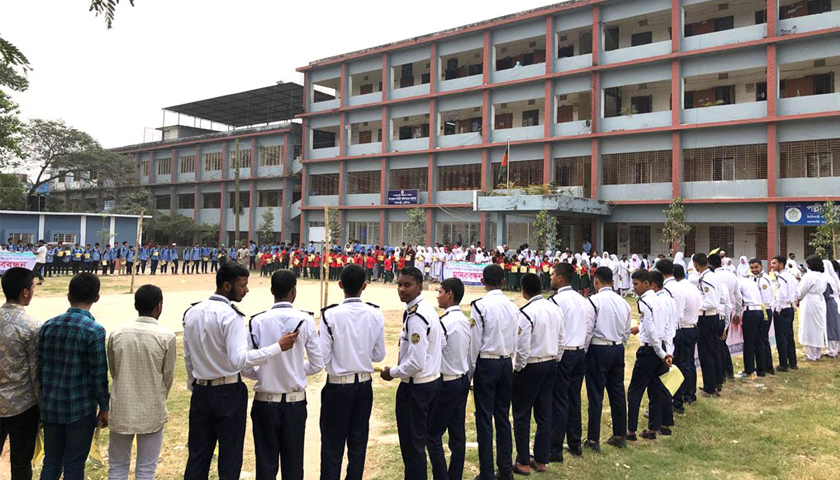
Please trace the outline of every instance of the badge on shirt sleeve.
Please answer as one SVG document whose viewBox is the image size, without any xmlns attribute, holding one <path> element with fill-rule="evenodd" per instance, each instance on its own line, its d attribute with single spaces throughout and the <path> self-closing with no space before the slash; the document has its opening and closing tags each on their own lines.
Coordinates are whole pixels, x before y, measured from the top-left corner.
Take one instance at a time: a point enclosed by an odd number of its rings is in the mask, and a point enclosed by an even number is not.
<svg viewBox="0 0 840 480">
<path fill-rule="evenodd" d="M 761 288 L 766 290 L 768 288 L 767 284 L 763 284 L 762 286 L 763 287 Z"/>
<path fill-rule="evenodd" d="M 408 310 L 408 314 L 411 315 L 416 313 L 418 309 L 418 306 L 419 305 L 415 304 Z"/>
<path fill-rule="evenodd" d="M 470 318 L 470 327 L 472 328 L 476 326 L 476 323 L 474 318 Z"/>
<path fill-rule="evenodd" d="M 522 334 L 522 330 L 521 326 L 519 327 L 518 328 L 518 335 L 521 335 Z"/>
<path fill-rule="evenodd" d="M 412 344 L 418 344 L 420 340 L 420 337 L 418 333 L 413 333 L 411 336 L 411 340 Z"/>
<path fill-rule="evenodd" d="M 705 293 L 709 293 L 709 287 L 704 287 L 704 291 Z"/>
</svg>

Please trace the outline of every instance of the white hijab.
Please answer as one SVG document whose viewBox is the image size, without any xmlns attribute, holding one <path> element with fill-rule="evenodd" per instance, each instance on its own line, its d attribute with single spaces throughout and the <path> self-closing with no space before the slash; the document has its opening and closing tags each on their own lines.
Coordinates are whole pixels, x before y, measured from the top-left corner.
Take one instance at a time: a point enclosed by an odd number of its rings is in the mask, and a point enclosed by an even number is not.
<svg viewBox="0 0 840 480">
<path fill-rule="evenodd" d="M 740 256 L 739 263 L 737 267 L 737 273 L 736 271 L 738 277 L 749 277 L 750 271 L 748 260 L 746 256 Z"/>
<path fill-rule="evenodd" d="M 674 264 L 683 266 L 685 269 L 686 265 L 684 259 L 684 255 L 682 251 L 679 251 L 675 253 L 673 261 Z"/>
<path fill-rule="evenodd" d="M 637 254 L 633 254 L 630 260 L 630 270 L 633 271 L 637 270 L 642 267 L 641 266 L 641 261 L 638 255 Z"/>
<path fill-rule="evenodd" d="M 827 284 L 831 286 L 833 294 L 836 298 L 840 293 L 840 278 L 835 270 L 833 265 L 831 261 L 827 260 L 823 260 L 824 268 L 824 277 Z"/>
</svg>

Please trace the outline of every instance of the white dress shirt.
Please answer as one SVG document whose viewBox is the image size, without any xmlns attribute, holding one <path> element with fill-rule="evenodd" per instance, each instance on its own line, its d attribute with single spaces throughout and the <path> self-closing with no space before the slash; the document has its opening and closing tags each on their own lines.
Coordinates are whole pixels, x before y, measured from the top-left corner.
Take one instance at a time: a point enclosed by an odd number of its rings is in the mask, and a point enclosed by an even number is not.
<svg viewBox="0 0 840 480">
<path fill-rule="evenodd" d="M 787 308 L 795 307 L 795 303 L 798 296 L 798 282 L 793 274 L 786 270 L 782 270 L 784 271 L 775 273 L 777 289 L 776 289 L 775 308 L 777 312 Z"/>
<path fill-rule="evenodd" d="M 639 331 L 638 335 L 639 341 L 642 346 L 649 346 L 653 348 L 658 356 L 662 359 L 666 358 L 667 353 L 663 348 L 663 343 L 665 335 L 664 319 L 661 318 L 661 311 L 656 305 L 658 298 L 656 294 L 653 290 L 649 290 L 640 297 L 637 306 L 639 313 Z"/>
<path fill-rule="evenodd" d="M 361 373 L 373 373 L 373 363 L 382 361 L 386 354 L 384 335 L 384 317 L 379 308 L 364 302 L 358 297 L 346 298 L 342 303 L 324 308 L 321 315 L 320 342 L 321 353 L 328 375 L 339 376 Z"/>
<path fill-rule="evenodd" d="M 592 337 L 595 320 L 595 306 L 589 301 L 569 286 L 558 289 L 558 291 L 549 299 L 563 311 L 565 342 L 562 347 L 566 349 L 572 349 L 576 347 L 587 347 Z"/>
<path fill-rule="evenodd" d="M 470 325 L 469 321 L 462 312 L 460 306 L 453 306 L 446 309 L 440 319 L 444 329 L 444 333 L 446 341 L 442 351 L 441 374 L 449 376 L 459 376 L 469 373 L 469 349 L 471 337 Z"/>
<path fill-rule="evenodd" d="M 188 388 L 192 389 L 193 379 L 210 380 L 237 375 L 245 368 L 262 365 L 268 362 L 271 357 L 281 352 L 281 347 L 277 342 L 254 350 L 250 349 L 251 342 L 245 325 L 244 314 L 235 309 L 227 298 L 214 294 L 207 300 L 197 303 L 185 313 L 183 321 L 183 344 L 188 383 Z"/>
<path fill-rule="evenodd" d="M 307 376 L 316 374 L 324 368 L 324 363 L 321 355 L 317 332 L 312 314 L 297 309 L 289 302 L 278 302 L 270 310 L 253 316 L 250 321 L 249 328 L 253 344 L 257 348 L 266 344 L 278 342 L 281 337 L 298 329 L 299 333 L 297 340 L 292 348 L 275 356 L 265 365 L 244 370 L 242 374 L 249 378 L 257 380 L 254 391 L 276 394 L 290 393 L 303 391 L 307 384 Z M 304 349 L 307 356 L 304 360 Z"/>
<path fill-rule="evenodd" d="M 630 335 L 631 323 L 631 308 L 626 300 L 609 287 L 603 287 L 596 294 L 589 297 L 594 306 L 596 311 L 593 329 L 593 338 L 616 343 L 626 344 Z"/>
<path fill-rule="evenodd" d="M 422 295 L 418 295 L 415 299 L 408 303 L 403 318 L 403 326 L 400 338 L 398 365 L 390 369 L 391 375 L 395 378 L 405 379 L 412 378 L 424 378 L 439 375 L 441 371 L 442 352 L 445 341 L 440 320 L 434 307 L 423 299 Z"/>
<path fill-rule="evenodd" d="M 725 306 L 724 315 L 728 324 L 734 314 L 736 306 L 742 304 L 741 295 L 738 286 L 738 277 L 730 270 L 722 268 L 714 271 L 720 281 L 722 288 L 719 292 L 721 299 L 721 304 Z"/>
<path fill-rule="evenodd" d="M 664 280 L 663 287 L 670 295 L 674 303 L 674 311 L 676 324 L 675 328 L 678 328 L 685 310 L 686 296 L 685 290 L 678 285 L 678 283 L 674 277 L 669 277 Z M 695 318 L 696 316 L 696 310 L 695 311 Z"/>
<path fill-rule="evenodd" d="M 676 303 L 672 297 L 670 291 L 663 289 L 656 293 L 657 297 L 657 301 L 655 307 L 658 311 L 654 312 L 655 316 L 661 314 L 663 329 L 663 340 L 665 344 L 665 351 L 669 354 L 673 355 L 674 351 L 674 344 L 673 340 L 676 333 L 678 318 Z"/>
<path fill-rule="evenodd" d="M 763 306 L 767 309 L 773 308 L 774 302 L 774 285 L 771 279 L 763 271 L 757 276 L 751 277 L 758 286 Z"/>
<path fill-rule="evenodd" d="M 698 288 L 687 279 L 684 279 L 677 282 L 677 286 L 683 293 L 684 304 L 682 314 L 678 324 L 678 328 L 684 328 L 698 325 L 698 315 L 701 305 L 701 294 Z"/>
<path fill-rule="evenodd" d="M 701 296 L 700 311 L 714 311 L 724 315 L 724 308 L 721 304 L 721 297 L 722 285 L 715 272 L 707 269 L 698 276 L 698 281 L 697 285 Z"/>
<path fill-rule="evenodd" d="M 527 304 L 520 309 L 520 320 L 514 367 L 515 372 L 521 371 L 529 362 L 533 363 L 541 361 L 554 361 L 559 353 L 559 346 L 563 341 L 564 335 L 562 310 L 553 303 L 546 300 L 540 294 L 529 300 Z"/>
<path fill-rule="evenodd" d="M 758 284 L 753 277 L 743 277 L 739 279 L 739 287 L 742 299 L 742 303 L 737 310 L 737 314 L 741 315 L 746 307 L 761 307 L 762 303 L 762 300 Z"/>
<path fill-rule="evenodd" d="M 505 296 L 503 292 L 497 289 L 489 291 L 486 296 L 472 302 L 471 319 L 470 323 L 472 331 L 470 349 L 470 375 L 474 372 L 477 359 L 480 353 L 509 357 L 514 353 L 518 330 L 519 311 L 515 304 Z"/>
</svg>

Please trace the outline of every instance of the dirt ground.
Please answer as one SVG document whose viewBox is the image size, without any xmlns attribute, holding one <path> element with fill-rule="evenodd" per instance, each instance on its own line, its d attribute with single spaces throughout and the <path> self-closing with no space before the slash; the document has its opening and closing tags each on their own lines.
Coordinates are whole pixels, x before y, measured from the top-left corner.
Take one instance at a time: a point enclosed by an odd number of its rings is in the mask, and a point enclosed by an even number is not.
<svg viewBox="0 0 840 480">
<path fill-rule="evenodd" d="M 214 275 L 151 275 L 135 277 L 135 288 L 148 283 L 158 285 L 164 292 L 164 308 L 159 324 L 178 332 L 182 332 L 182 315 L 193 303 L 208 297 L 214 290 Z M 134 320 L 136 316 L 133 306 L 133 299 L 129 292 L 130 277 L 103 277 L 101 298 L 92 308 L 93 316 L 109 331 Z M 307 479 L 319 479 L 320 435 L 318 420 L 320 416 L 320 391 L 324 382 L 323 373 L 311 378 L 307 390 L 308 412 L 305 450 L 306 466 L 305 471 Z M 66 297 L 66 288 L 69 278 L 50 279 L 38 290 L 32 303 L 26 310 L 39 321 L 44 321 L 64 311 L 69 306 Z M 379 305 L 386 316 L 386 329 L 389 333 L 398 331 L 404 304 L 399 301 L 395 285 L 374 283 L 367 286 L 362 296 L 363 300 Z M 271 308 L 273 301 L 268 278 L 253 274 L 249 280 L 249 292 L 238 306 L 248 317 Z M 295 307 L 314 312 L 319 312 L 321 286 L 318 281 L 300 280 Z M 374 415 L 371 419 L 371 443 L 396 443 L 395 435 L 384 435 L 380 433 L 381 420 Z M 343 294 L 336 283 L 330 283 L 328 299 L 330 304 L 340 302 L 343 298 Z M 8 448 L 5 448 L 0 463 L 0 480 L 9 479 Z M 382 365 L 394 365 L 397 361 L 398 350 L 397 345 L 388 343 L 387 348 L 388 355 Z M 463 303 L 465 305 L 484 294 L 483 288 L 468 288 Z M 425 299 L 437 306 L 435 286 L 431 285 L 423 294 Z M 173 392 L 177 389 L 185 389 L 186 385 L 173 385 Z M 243 472 L 243 477 L 248 477 L 251 472 Z M 385 383 L 378 380 L 373 384 Z M 250 427 L 246 436 L 250 437 Z"/>
</svg>

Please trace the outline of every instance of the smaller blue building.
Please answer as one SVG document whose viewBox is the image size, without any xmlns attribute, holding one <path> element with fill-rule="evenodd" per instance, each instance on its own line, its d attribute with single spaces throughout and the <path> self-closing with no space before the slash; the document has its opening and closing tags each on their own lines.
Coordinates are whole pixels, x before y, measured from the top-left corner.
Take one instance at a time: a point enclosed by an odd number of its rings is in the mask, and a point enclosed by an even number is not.
<svg viewBox="0 0 840 480">
<path fill-rule="evenodd" d="M 49 243 L 63 242 L 73 244 L 121 244 L 124 240 L 133 246 L 136 242 L 139 215 L 130 215 L 86 213 L 8 211 L 0 211 L 0 243 L 7 243 L 10 237 L 14 243 L 37 243 L 41 238 Z"/>
</svg>

